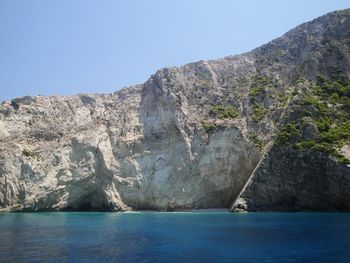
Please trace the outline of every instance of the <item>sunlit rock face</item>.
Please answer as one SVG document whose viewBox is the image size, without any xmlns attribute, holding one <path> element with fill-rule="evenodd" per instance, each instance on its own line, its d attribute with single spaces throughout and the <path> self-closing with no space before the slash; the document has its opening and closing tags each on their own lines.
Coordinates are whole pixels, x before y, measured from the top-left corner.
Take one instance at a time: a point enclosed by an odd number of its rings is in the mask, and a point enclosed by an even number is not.
<svg viewBox="0 0 350 263">
<path fill-rule="evenodd" d="M 125 88 L 112 94 L 88 94 L 66 97 L 57 96 L 47 97 L 42 96 L 18 98 L 0 105 L 0 209 L 5 210 L 84 210 L 123 211 L 133 209 L 176 210 L 210 208 L 228 208 L 238 196 L 264 152 L 268 143 L 274 140 L 279 130 L 291 117 L 299 97 L 310 90 L 307 83 L 313 83 L 319 73 L 331 79 L 335 67 L 349 78 L 350 56 L 347 40 L 350 36 L 350 10 L 332 13 L 296 28 L 282 37 L 246 54 L 209 61 L 202 61 L 175 68 L 164 68 L 155 73 L 143 84 Z M 317 200 L 323 200 L 324 207 L 343 207 L 341 202 L 350 201 L 347 194 L 334 203 L 328 202 L 317 189 L 310 186 L 316 181 L 304 179 L 313 176 L 310 166 L 303 173 L 304 183 L 296 182 L 292 175 L 300 172 L 298 165 L 290 165 L 288 158 L 296 159 L 287 146 L 282 152 L 275 153 L 273 147 L 267 160 L 277 166 L 269 167 L 265 164 L 258 168 L 257 175 L 242 196 L 246 201 L 245 210 L 285 210 L 289 208 L 304 209 L 316 209 Z M 316 177 L 320 185 L 325 185 L 332 178 L 332 192 L 339 196 L 350 189 L 345 186 L 336 188 L 338 181 L 347 183 L 350 172 L 347 166 L 338 162 L 330 155 L 311 154 L 314 159 L 304 165 L 316 165 L 322 157 L 334 166 L 337 176 L 332 175 L 332 169 L 325 171 L 328 177 L 323 177 L 321 170 Z M 312 196 L 313 200 L 297 206 L 291 201 L 301 190 L 301 199 L 306 200 Z M 306 136 L 314 136 L 318 129 L 311 126 Z M 303 83 L 299 82 L 300 76 L 307 80 Z M 284 181 L 288 179 L 288 188 L 284 187 Z"/>
</svg>

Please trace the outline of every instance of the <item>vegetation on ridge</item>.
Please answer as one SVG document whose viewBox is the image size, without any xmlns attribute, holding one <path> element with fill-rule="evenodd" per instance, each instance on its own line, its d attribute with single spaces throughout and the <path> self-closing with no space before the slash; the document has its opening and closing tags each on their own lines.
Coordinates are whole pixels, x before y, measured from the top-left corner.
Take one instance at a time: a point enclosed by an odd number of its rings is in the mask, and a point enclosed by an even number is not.
<svg viewBox="0 0 350 263">
<path fill-rule="evenodd" d="M 239 114 L 239 113 L 234 107 L 230 106 L 216 105 L 212 105 L 209 114 L 219 119 L 233 119 L 240 115 Z"/>
<path fill-rule="evenodd" d="M 262 103 L 265 98 L 268 97 L 269 93 L 270 92 L 274 90 L 275 86 L 272 79 L 265 76 L 260 75 L 256 75 L 251 85 L 251 88 L 249 93 L 250 101 L 252 112 L 252 119 L 256 122 L 258 122 L 262 120 L 266 115 L 268 111 L 268 110 Z"/>
<path fill-rule="evenodd" d="M 234 107 L 230 106 L 225 106 L 218 104 L 216 105 L 212 105 L 209 112 L 209 116 L 216 119 L 223 120 L 233 119 L 240 115 L 239 114 L 239 113 Z M 220 127 L 221 127 L 225 126 L 223 124 L 219 124 L 212 120 L 205 119 L 202 123 L 202 127 L 204 128 L 207 133 L 209 133 Z"/>
<path fill-rule="evenodd" d="M 310 83 L 308 93 L 302 96 L 299 102 L 301 107 L 291 114 L 295 116 L 291 122 L 282 127 L 278 134 L 276 141 L 277 146 L 288 145 L 301 150 L 312 150 L 326 153 L 332 155 L 338 159 L 341 163 L 350 164 L 350 160 L 344 157 L 340 151 L 341 147 L 350 142 L 350 81 L 344 77 L 338 77 L 333 80 L 329 80 L 322 76 L 318 77 L 316 85 Z"/>
</svg>

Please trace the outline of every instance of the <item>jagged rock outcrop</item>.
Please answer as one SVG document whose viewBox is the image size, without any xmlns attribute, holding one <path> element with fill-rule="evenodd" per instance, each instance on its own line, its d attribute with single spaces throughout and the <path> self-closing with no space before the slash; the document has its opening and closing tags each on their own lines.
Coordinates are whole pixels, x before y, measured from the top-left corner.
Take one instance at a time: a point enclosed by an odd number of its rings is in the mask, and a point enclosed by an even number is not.
<svg viewBox="0 0 350 263">
<path fill-rule="evenodd" d="M 270 150 L 266 145 L 273 144 L 280 131 L 300 117 L 297 113 L 304 107 L 301 103 L 317 81 L 320 74 L 329 81 L 348 80 L 350 76 L 350 9 L 329 14 L 302 25 L 273 41 L 248 53 L 211 61 L 202 61 L 175 68 L 165 68 L 158 71 L 143 84 L 126 88 L 111 94 L 86 94 L 68 97 L 55 96 L 49 97 L 40 96 L 19 98 L 0 105 L 0 209 L 5 210 L 88 210 L 121 211 L 133 209 L 173 210 L 207 208 L 228 208 L 239 196 L 245 203 L 238 208 L 250 210 L 348 210 L 350 169 L 344 162 L 347 156 L 347 138 L 336 143 L 331 151 L 314 147 L 312 151 L 294 145 L 293 139 L 284 145 L 282 139 Z M 307 125 L 302 127 L 302 134 L 295 144 L 304 142 L 300 139 L 317 140 L 324 135 L 318 125 L 317 111 L 313 109 Z M 257 162 L 267 150 L 266 158 L 256 170 Z M 339 119 L 332 128 L 343 127 Z M 343 118 L 349 110 L 342 108 Z M 249 185 L 241 191 L 250 176 Z"/>
</svg>

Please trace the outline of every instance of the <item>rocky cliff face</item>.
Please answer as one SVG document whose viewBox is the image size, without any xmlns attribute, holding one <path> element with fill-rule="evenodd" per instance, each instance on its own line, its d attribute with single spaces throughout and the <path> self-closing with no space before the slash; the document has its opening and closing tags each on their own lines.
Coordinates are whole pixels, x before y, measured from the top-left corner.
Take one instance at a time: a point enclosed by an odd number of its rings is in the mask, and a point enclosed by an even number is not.
<svg viewBox="0 0 350 263">
<path fill-rule="evenodd" d="M 228 208 L 234 201 L 233 208 L 257 210 L 349 209 L 350 169 L 347 165 L 348 152 L 347 119 L 349 111 L 346 98 L 350 99 L 349 85 L 350 69 L 350 9 L 332 13 L 300 26 L 278 39 L 245 54 L 212 61 L 202 61 L 177 68 L 165 68 L 155 73 L 144 84 L 126 88 L 112 94 L 93 94 L 68 97 L 24 97 L 0 105 L 0 209 L 5 210 L 86 210 L 122 211 L 132 209 L 173 210 L 207 208 Z M 316 87 L 323 87 L 318 76 L 329 86 L 339 84 L 336 102 L 329 101 L 326 91 L 318 92 Z M 335 141 L 323 142 L 325 135 L 339 129 L 343 131 Z M 316 100 L 315 105 L 308 105 L 310 114 L 305 116 L 299 112 L 306 107 L 303 103 L 310 98 Z M 327 130 L 321 130 L 321 117 L 332 121 Z M 297 134 L 289 131 L 292 122 Z M 320 111 L 321 104 L 327 107 Z M 343 114 L 335 116 L 334 111 Z"/>
</svg>

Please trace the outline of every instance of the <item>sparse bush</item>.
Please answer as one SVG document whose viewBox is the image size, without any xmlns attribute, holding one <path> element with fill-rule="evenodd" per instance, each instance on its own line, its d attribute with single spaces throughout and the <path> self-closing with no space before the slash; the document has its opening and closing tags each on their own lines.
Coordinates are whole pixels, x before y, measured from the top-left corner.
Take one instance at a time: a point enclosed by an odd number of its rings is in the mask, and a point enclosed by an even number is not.
<svg viewBox="0 0 350 263">
<path fill-rule="evenodd" d="M 251 134 L 250 133 L 249 138 L 254 144 L 257 148 L 261 150 L 263 147 L 263 143 L 258 137 L 256 134 Z"/>
<path fill-rule="evenodd" d="M 296 123 L 289 123 L 280 129 L 280 130 L 277 137 L 276 142 L 277 145 L 289 145 L 293 143 L 296 143 L 300 140 L 301 136 L 301 132 Z"/>
<path fill-rule="evenodd" d="M 335 80 L 328 80 L 320 75 L 317 81 L 317 85 L 310 86 L 309 94 L 301 99 L 301 106 L 313 106 L 307 108 L 310 113 L 309 115 L 317 126 L 318 132 L 315 138 L 311 140 L 307 140 L 301 136 L 301 132 L 300 128 L 303 124 L 302 116 L 306 114 L 297 115 L 293 123 L 288 124 L 281 128 L 276 139 L 276 145 L 288 145 L 300 150 L 308 150 L 322 152 L 329 154 L 337 158 L 340 163 L 346 164 L 350 164 L 350 160 L 345 157 L 339 152 L 339 148 L 350 141 L 350 116 L 349 112 L 350 106 L 350 82 L 342 77 Z M 337 106 L 328 107 L 327 104 L 333 104 Z"/>
<path fill-rule="evenodd" d="M 202 127 L 205 129 L 206 133 L 210 133 L 215 130 L 218 126 L 214 123 L 212 123 L 207 121 L 203 121 L 202 123 Z"/>
<path fill-rule="evenodd" d="M 252 82 L 251 87 L 249 93 L 252 112 L 252 119 L 257 122 L 261 121 L 266 115 L 268 111 L 262 104 L 262 101 L 268 96 L 273 98 L 273 91 L 276 86 L 271 78 L 261 75 L 256 75 Z"/>
<path fill-rule="evenodd" d="M 34 157 L 35 155 L 35 153 L 27 149 L 23 149 L 22 154 L 23 152 L 23 156 L 24 155 L 27 157 Z"/>
<path fill-rule="evenodd" d="M 210 111 L 210 115 L 213 115 L 219 119 L 233 119 L 240 115 L 239 114 L 237 110 L 233 107 L 229 106 L 216 105 L 212 106 Z"/>
<path fill-rule="evenodd" d="M 206 133 L 210 133 L 213 132 L 213 131 L 218 129 L 228 127 L 224 125 L 226 124 L 221 124 L 209 121 L 210 120 L 205 120 L 201 122 L 203 128 L 205 129 Z"/>
<path fill-rule="evenodd" d="M 299 77 L 296 81 L 296 83 L 305 83 L 305 81 L 306 81 L 304 77 Z"/>
<path fill-rule="evenodd" d="M 255 104 L 257 105 L 253 105 L 252 109 L 253 113 L 252 118 L 254 121 L 258 122 L 265 118 L 266 115 L 268 110 L 260 104 Z"/>
</svg>

